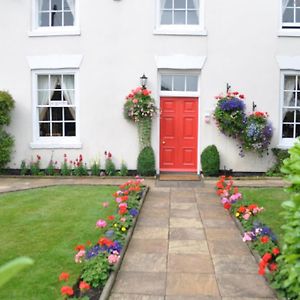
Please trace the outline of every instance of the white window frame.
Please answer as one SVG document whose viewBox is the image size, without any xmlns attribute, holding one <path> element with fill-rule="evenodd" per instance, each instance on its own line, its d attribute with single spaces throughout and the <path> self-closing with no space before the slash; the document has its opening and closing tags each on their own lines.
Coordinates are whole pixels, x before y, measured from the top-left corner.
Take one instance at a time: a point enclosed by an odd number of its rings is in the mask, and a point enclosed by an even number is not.
<svg viewBox="0 0 300 300">
<path fill-rule="evenodd" d="M 79 73 L 78 69 L 45 69 L 41 70 L 32 70 L 32 110 L 33 138 L 33 142 L 30 144 L 32 148 L 70 148 L 81 148 L 82 146 L 80 142 L 79 129 L 80 129 L 79 110 Z M 70 136 L 58 137 L 54 136 L 48 137 L 41 137 L 39 134 L 39 116 L 37 107 L 38 105 L 38 92 L 37 94 L 38 75 L 50 75 L 60 74 L 69 75 L 74 75 L 74 86 L 75 90 L 74 95 L 75 99 L 74 103 L 76 108 L 76 118 L 75 120 L 76 136 Z"/>
<path fill-rule="evenodd" d="M 160 22 L 160 6 L 161 0 L 156 0 L 156 23 L 155 28 L 153 33 L 157 35 L 199 35 L 206 36 L 207 32 L 204 26 L 205 22 L 204 18 L 205 16 L 205 0 L 199 0 L 199 24 L 197 25 L 171 25 L 173 24 L 167 25 L 161 25 Z"/>
<path fill-rule="evenodd" d="M 300 22 L 296 23 L 284 23 L 283 20 L 283 9 L 282 0 L 279 0 L 279 7 L 280 5 L 279 14 L 280 26 L 278 36 L 280 36 L 285 37 L 283 36 L 291 37 L 295 37 L 300 36 Z M 294 26 L 297 28 L 284 28 L 284 26 Z"/>
<path fill-rule="evenodd" d="M 280 100 L 279 127 L 279 143 L 278 147 L 283 149 L 287 149 L 293 146 L 297 138 L 283 138 L 282 135 L 283 115 L 284 95 L 284 85 L 285 81 L 284 80 L 285 76 L 290 76 L 288 75 L 295 76 L 300 76 L 300 70 L 283 70 L 281 71 L 280 90 Z"/>
<path fill-rule="evenodd" d="M 38 1 L 40 0 L 32 0 L 32 20 L 31 29 L 28 35 L 32 37 L 47 36 L 76 35 L 80 35 L 79 16 L 79 0 L 75 0 L 75 8 L 74 25 L 72 26 L 53 26 L 45 27 L 39 26 L 38 21 Z"/>
</svg>

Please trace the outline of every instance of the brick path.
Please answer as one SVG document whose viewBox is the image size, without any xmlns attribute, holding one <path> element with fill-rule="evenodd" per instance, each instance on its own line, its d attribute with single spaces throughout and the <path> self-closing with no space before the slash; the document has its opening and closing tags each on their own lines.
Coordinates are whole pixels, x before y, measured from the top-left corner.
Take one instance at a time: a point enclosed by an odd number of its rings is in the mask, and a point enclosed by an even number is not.
<svg viewBox="0 0 300 300">
<path fill-rule="evenodd" d="M 135 230 L 111 294 L 110 300 L 192 300 L 196 299 L 203 300 L 257 300 L 276 299 L 263 278 L 257 274 L 258 266 L 246 245 L 242 242 L 240 234 L 232 220 L 220 204 L 211 185 L 207 187 L 195 188 L 151 188 L 143 207 Z"/>
</svg>

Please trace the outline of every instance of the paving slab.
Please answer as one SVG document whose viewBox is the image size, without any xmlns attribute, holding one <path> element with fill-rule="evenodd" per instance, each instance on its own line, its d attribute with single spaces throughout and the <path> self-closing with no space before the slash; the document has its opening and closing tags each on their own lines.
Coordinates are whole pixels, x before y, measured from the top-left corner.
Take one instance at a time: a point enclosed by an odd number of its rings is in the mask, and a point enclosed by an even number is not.
<svg viewBox="0 0 300 300">
<path fill-rule="evenodd" d="M 166 298 L 163 296 L 154 296 L 138 294 L 122 294 L 112 293 L 109 299 L 110 300 L 163 300 Z"/>
<path fill-rule="evenodd" d="M 169 231 L 169 240 L 206 240 L 205 232 L 203 229 L 197 228 L 170 228 Z"/>
</svg>

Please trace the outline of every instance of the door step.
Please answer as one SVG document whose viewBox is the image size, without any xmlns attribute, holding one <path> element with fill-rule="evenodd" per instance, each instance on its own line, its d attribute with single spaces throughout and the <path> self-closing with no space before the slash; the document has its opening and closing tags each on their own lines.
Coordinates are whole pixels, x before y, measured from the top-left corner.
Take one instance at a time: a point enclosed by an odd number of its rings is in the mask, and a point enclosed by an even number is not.
<svg viewBox="0 0 300 300">
<path fill-rule="evenodd" d="M 161 181 L 200 181 L 202 177 L 195 173 L 161 173 L 159 176 L 158 180 Z"/>
</svg>

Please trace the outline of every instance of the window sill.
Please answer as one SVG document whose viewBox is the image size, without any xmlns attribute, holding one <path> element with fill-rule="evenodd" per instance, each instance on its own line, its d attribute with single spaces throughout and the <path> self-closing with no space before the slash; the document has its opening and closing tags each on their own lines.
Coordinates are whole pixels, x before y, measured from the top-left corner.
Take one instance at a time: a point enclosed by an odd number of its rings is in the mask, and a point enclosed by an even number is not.
<svg viewBox="0 0 300 300">
<path fill-rule="evenodd" d="M 30 143 L 30 147 L 33 149 L 78 149 L 82 148 L 82 143 L 81 143 L 78 141 L 71 142 L 65 141 L 52 141 L 48 142 L 44 141 L 38 141 Z"/>
<path fill-rule="evenodd" d="M 283 29 L 279 31 L 278 36 L 281 37 L 300 37 L 300 29 L 292 29 L 294 30 L 288 29 Z"/>
<path fill-rule="evenodd" d="M 153 32 L 154 35 L 177 35 L 196 36 L 207 36 L 207 30 L 200 27 L 192 28 L 190 27 L 186 28 L 183 26 L 178 27 L 172 26 L 170 28 L 166 26 L 167 27 L 160 27 L 156 28 Z"/>
<path fill-rule="evenodd" d="M 58 27 L 60 28 L 41 28 L 35 29 L 29 32 L 28 35 L 30 37 L 34 37 L 53 36 L 77 36 L 81 34 L 80 30 L 78 27 L 66 28 Z"/>
<path fill-rule="evenodd" d="M 297 140 L 298 139 L 290 139 L 287 141 L 281 141 L 277 146 L 277 148 L 282 149 L 289 149 L 294 146 L 294 145 Z"/>
</svg>

